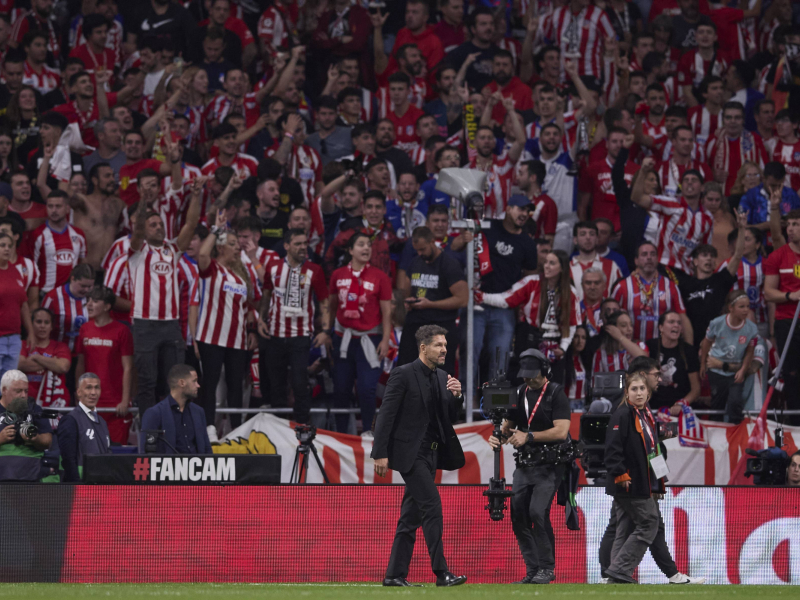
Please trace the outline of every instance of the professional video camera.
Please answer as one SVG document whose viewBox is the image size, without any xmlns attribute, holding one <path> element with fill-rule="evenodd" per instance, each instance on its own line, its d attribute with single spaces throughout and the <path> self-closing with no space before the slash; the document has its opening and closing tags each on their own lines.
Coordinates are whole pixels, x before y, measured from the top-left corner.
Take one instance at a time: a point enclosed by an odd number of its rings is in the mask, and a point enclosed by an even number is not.
<svg viewBox="0 0 800 600">
<path fill-rule="evenodd" d="M 758 451 L 747 448 L 746 453 L 754 458 L 747 458 L 745 476 L 748 477 L 753 476 L 753 481 L 756 486 L 780 486 L 785 485 L 786 471 L 789 461 L 789 455 L 782 449 L 783 443 L 783 430 L 781 425 L 775 429 L 775 446 Z"/>
<path fill-rule="evenodd" d="M 488 413 L 494 427 L 492 435 L 501 440 L 501 428 L 503 420 L 508 418 L 518 405 L 518 397 L 516 389 L 506 376 L 508 367 L 509 353 L 506 353 L 501 368 L 500 355 L 500 348 L 497 348 L 496 362 L 497 366 L 497 371 L 494 378 L 482 386 L 482 407 L 485 413 Z M 505 479 L 500 477 L 500 454 L 501 448 L 497 446 L 494 450 L 494 477 L 490 478 L 489 488 L 482 493 L 488 498 L 488 503 L 485 508 L 489 511 L 491 520 L 498 521 L 503 519 L 506 506 L 506 498 L 511 497 L 511 491 L 507 490 Z"/>
<path fill-rule="evenodd" d="M 39 429 L 35 421 L 36 418 L 52 419 L 58 419 L 58 411 L 45 410 L 39 415 L 35 416 L 29 409 L 21 413 L 7 412 L 0 415 L 0 425 L 4 425 L 15 429 L 17 435 L 14 441 L 15 445 L 22 445 L 29 439 L 34 437 L 39 433 Z"/>
<path fill-rule="evenodd" d="M 580 425 L 579 446 L 581 464 L 585 471 L 587 477 L 602 480 L 606 473 L 604 460 L 606 431 L 611 414 L 621 398 L 624 391 L 625 373 L 621 371 L 607 373 L 594 373 L 591 391 L 591 400 L 587 412 L 581 415 Z"/>
</svg>

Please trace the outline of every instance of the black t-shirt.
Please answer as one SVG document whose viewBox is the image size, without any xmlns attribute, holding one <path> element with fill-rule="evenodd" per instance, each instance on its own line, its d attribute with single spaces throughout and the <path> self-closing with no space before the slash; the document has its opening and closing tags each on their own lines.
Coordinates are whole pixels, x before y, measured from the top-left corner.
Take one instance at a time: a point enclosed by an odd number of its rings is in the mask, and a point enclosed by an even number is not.
<svg viewBox="0 0 800 600">
<path fill-rule="evenodd" d="M 432 301 L 444 300 L 451 297 L 450 287 L 458 281 L 466 281 L 463 271 L 458 261 L 445 252 L 441 252 L 433 262 L 429 263 L 419 256 L 414 257 L 406 271 L 411 283 L 411 296 L 415 298 L 426 298 Z M 458 309 L 448 310 L 433 309 L 411 310 L 406 314 L 406 323 L 433 323 L 456 320 Z"/>
<path fill-rule="evenodd" d="M 527 386 L 523 384 L 519 389 L 519 406 L 514 416 L 511 420 L 515 422 L 518 430 L 535 432 L 544 431 L 553 428 L 555 420 L 571 420 L 571 412 L 569 400 L 564 390 L 563 386 L 550 382 L 539 406 L 534 414 L 529 427 L 528 420 L 541 393 L 541 388 L 536 390 L 527 389 L 527 412 L 525 406 L 525 391 Z"/>
<path fill-rule="evenodd" d="M 686 274 L 679 270 L 673 270 L 678 280 L 678 286 L 684 302 L 687 315 L 692 325 L 694 336 L 694 347 L 698 348 L 711 321 L 721 314 L 728 293 L 738 279 L 726 269 L 715 273 L 711 277 L 701 280 Z"/>
<path fill-rule="evenodd" d="M 491 227 L 483 231 L 489 246 L 489 252 L 492 271 L 481 277 L 481 289 L 486 293 L 500 293 L 509 289 L 522 278 L 522 269 L 532 271 L 537 268 L 537 255 L 536 246 L 530 237 L 524 233 L 516 234 L 509 233 L 504 227 L 502 219 L 491 220 Z"/>
<path fill-rule="evenodd" d="M 159 15 L 154 11 L 150 2 L 134 3 L 139 6 L 138 12 L 132 20 L 124 20 L 131 31 L 138 31 L 138 41 L 151 36 L 161 39 L 169 48 L 173 48 L 177 54 L 186 56 L 194 41 L 194 37 L 197 26 L 189 11 L 175 3 L 170 3 L 164 14 Z"/>
<path fill-rule="evenodd" d="M 394 168 L 396 177 L 399 178 L 401 174 L 405 173 L 412 172 L 414 168 L 414 164 L 410 159 L 408 154 L 395 146 L 384 151 L 378 151 L 375 155 L 376 157 L 390 162 Z"/>
<path fill-rule="evenodd" d="M 672 32 L 670 42 L 670 46 L 686 51 L 697 47 L 696 32 L 698 25 L 713 25 L 713 21 L 707 15 L 700 15 L 697 22 L 690 23 L 681 14 L 672 16 Z"/>
<path fill-rule="evenodd" d="M 691 385 L 689 379 L 689 374 L 699 372 L 700 365 L 697 351 L 690 345 L 682 341 L 674 348 L 659 347 L 659 339 L 646 340 L 649 356 L 658 360 L 661 366 L 661 381 L 657 390 L 653 395 L 650 401 L 651 408 L 657 409 L 665 406 L 670 407 L 677 401 L 685 397 L 691 391 Z"/>
<path fill-rule="evenodd" d="M 473 63 L 468 67 L 465 78 L 469 87 L 474 91 L 479 92 L 493 81 L 492 72 L 492 64 L 494 56 L 500 50 L 497 46 L 493 44 L 487 49 L 478 48 L 472 41 L 467 41 L 456 48 L 446 55 L 443 62 L 451 66 L 458 72 L 469 54 L 479 53 L 479 55 Z"/>
<path fill-rule="evenodd" d="M 265 219 L 261 216 L 262 228 L 261 237 L 259 241 L 259 246 L 268 249 L 277 251 L 283 245 L 283 237 L 288 225 L 288 213 L 278 210 L 275 216 L 270 219 Z"/>
</svg>

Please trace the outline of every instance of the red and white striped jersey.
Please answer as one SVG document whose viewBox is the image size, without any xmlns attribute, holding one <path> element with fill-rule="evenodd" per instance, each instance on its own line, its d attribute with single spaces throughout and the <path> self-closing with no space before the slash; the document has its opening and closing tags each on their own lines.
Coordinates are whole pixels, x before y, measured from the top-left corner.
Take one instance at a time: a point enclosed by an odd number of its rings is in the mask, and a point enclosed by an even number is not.
<svg viewBox="0 0 800 600">
<path fill-rule="evenodd" d="M 409 155 L 414 166 L 422 165 L 425 161 L 426 154 L 425 150 L 423 146 L 420 142 L 414 142 L 408 150 Z"/>
<path fill-rule="evenodd" d="M 678 287 L 671 279 L 658 275 L 654 281 L 647 282 L 635 272 L 618 283 L 612 295 L 624 310 L 632 317 L 634 330 L 633 340 L 644 341 L 658 336 L 658 320 L 661 314 L 669 310 L 673 310 L 681 314 L 685 313 L 685 308 Z"/>
<path fill-rule="evenodd" d="M 10 39 L 15 40 L 21 49 L 23 40 L 26 33 L 33 30 L 40 30 L 45 32 L 48 36 L 47 50 L 52 53 L 55 59 L 59 59 L 60 51 L 59 37 L 56 33 L 54 25 L 55 21 L 48 18 L 42 18 L 34 10 L 27 10 L 19 13 L 13 25 Z"/>
<path fill-rule="evenodd" d="M 103 285 L 111 289 L 119 299 L 131 301 L 131 296 L 130 274 L 128 266 L 128 251 L 111 261 L 105 271 Z M 123 312 L 112 310 L 110 314 L 114 320 L 118 320 L 130 323 L 130 311 Z"/>
<path fill-rule="evenodd" d="M 758 51 L 774 53 L 775 48 L 774 39 L 775 31 L 781 26 L 781 22 L 776 17 L 770 23 L 762 22 L 758 31 L 757 47 L 758 46 Z"/>
<path fill-rule="evenodd" d="M 602 325 L 601 312 L 601 307 L 602 301 L 592 306 L 587 306 L 584 299 L 580 301 L 581 316 L 581 320 L 584 325 L 586 325 L 590 337 L 599 334 Z M 610 294 L 606 294 L 603 296 L 607 296 Z"/>
<path fill-rule="evenodd" d="M 181 253 L 174 243 L 166 241 L 161 247 L 151 246 L 144 241 L 139 251 L 130 250 L 128 259 L 132 290 L 132 318 L 147 320 L 177 320 L 179 316 L 179 295 L 178 264 Z"/>
<path fill-rule="evenodd" d="M 593 373 L 603 372 L 604 373 L 623 370 L 627 370 L 629 365 L 630 355 L 627 350 L 621 349 L 615 352 L 608 352 L 602 345 L 595 353 L 592 368 Z M 641 349 L 646 351 L 647 349 L 643 341 L 637 342 Z"/>
<path fill-rule="evenodd" d="M 486 201 L 486 218 L 502 218 L 505 213 L 506 204 L 510 196 L 510 188 L 513 175 L 513 169 L 514 165 L 509 158 L 507 150 L 498 156 L 493 154 L 491 168 L 488 172 L 485 197 Z M 469 163 L 469 169 L 478 169 L 476 156 Z"/>
<path fill-rule="evenodd" d="M 573 365 L 574 375 L 568 391 L 568 398 L 571 400 L 583 400 L 586 392 L 586 382 L 587 374 L 579 355 L 573 355 Z"/>
<path fill-rule="evenodd" d="M 246 318 L 248 310 L 248 283 L 238 275 L 212 259 L 207 269 L 198 271 L 199 307 L 197 329 L 197 341 L 213 345 L 236 349 L 246 349 Z"/>
<path fill-rule="evenodd" d="M 59 374 L 41 367 L 38 371 L 27 373 L 29 385 L 28 396 L 35 399 L 37 404 L 45 408 L 62 408 L 70 405 L 70 396 L 66 386 L 66 374 Z M 71 361 L 71 354 L 67 345 L 61 342 L 50 340 L 47 346 L 43 348 L 38 346 L 30 348 L 27 341 L 23 341 L 20 356 L 29 357 L 33 355 L 38 355 L 49 358 L 65 358 Z"/>
<path fill-rule="evenodd" d="M 23 280 L 24 288 L 27 291 L 32 286 L 38 286 L 38 283 L 40 275 L 39 271 L 34 262 L 29 258 L 17 253 L 17 261 L 13 265 L 21 275 Z"/>
<path fill-rule="evenodd" d="M 291 337 L 312 336 L 314 329 L 314 304 L 312 293 L 320 302 L 328 298 L 328 290 L 322 268 L 307 260 L 293 270 L 286 260 L 273 260 L 265 270 L 264 289 L 272 291 L 267 321 L 270 335 L 278 337 Z"/>
<path fill-rule="evenodd" d="M 657 165 L 656 169 L 662 188 L 663 195 L 674 197 L 678 196 L 680 192 L 680 182 L 685 172 L 693 169 L 699 171 L 703 177 L 704 181 L 709 181 L 713 180 L 713 174 L 710 168 L 706 164 L 695 158 L 685 165 L 679 165 L 675 163 L 673 158 L 672 158 Z"/>
<path fill-rule="evenodd" d="M 258 36 L 264 47 L 270 54 L 275 55 L 279 48 L 288 48 L 289 44 L 289 32 L 291 25 L 284 9 L 273 4 L 263 12 L 258 22 L 257 29 Z"/>
<path fill-rule="evenodd" d="M 108 250 L 101 264 L 101 268 L 106 271 L 108 271 L 112 262 L 118 258 L 118 257 L 123 255 L 127 257 L 130 249 L 130 234 L 117 239 Z"/>
<path fill-rule="evenodd" d="M 165 239 L 172 240 L 176 238 L 179 232 L 184 208 L 184 201 L 180 191 L 174 191 L 170 185 L 165 194 L 160 194 L 158 198 L 151 207 L 156 212 L 159 214 L 163 222 L 165 231 Z"/>
<path fill-rule="evenodd" d="M 723 50 L 717 50 L 713 67 L 710 60 L 706 61 L 700 54 L 697 47 L 683 54 L 679 62 L 677 76 L 678 84 L 682 86 L 690 86 L 697 87 L 707 77 L 711 75 L 722 77 L 730 66 L 726 55 Z"/>
<path fill-rule="evenodd" d="M 257 175 L 258 161 L 253 157 L 249 155 L 241 153 L 237 153 L 230 165 L 237 173 L 242 180 Z M 203 176 L 213 176 L 214 172 L 220 167 L 224 165 L 220 162 L 219 157 L 215 157 L 203 165 L 201 172 Z"/>
<path fill-rule="evenodd" d="M 717 129 L 722 127 L 723 123 L 721 109 L 716 115 L 712 115 L 705 105 L 698 105 L 688 109 L 689 124 L 695 135 L 695 146 L 697 150 L 697 158 L 702 161 L 706 161 L 706 156 L 705 152 L 708 141 L 714 137 Z"/>
<path fill-rule="evenodd" d="M 310 206 L 311 220 L 311 225 L 309 233 L 309 250 L 320 257 L 324 253 L 325 235 L 324 219 L 321 207 L 321 197 L 316 197 Z M 338 198 L 336 200 L 338 205 Z"/>
<path fill-rule="evenodd" d="M 61 232 L 53 230 L 46 221 L 32 233 L 30 238 L 33 250 L 33 260 L 37 267 L 40 274 L 38 286 L 42 292 L 47 293 L 55 288 L 68 282 L 71 271 L 80 261 L 86 258 L 86 239 L 84 234 L 79 228 L 67 224 Z"/>
<path fill-rule="evenodd" d="M 750 308 L 755 313 L 756 323 L 767 323 L 767 306 L 764 293 L 764 275 L 762 265 L 762 257 L 759 255 L 754 264 L 749 262 L 743 257 L 737 272 L 737 282 L 734 284 L 733 289 L 746 291 L 750 304 Z M 728 268 L 730 260 L 725 260 L 716 271 L 721 271 Z"/>
<path fill-rule="evenodd" d="M 280 260 L 280 255 L 276 251 L 260 247 L 256 248 L 256 259 L 258 263 L 262 265 L 266 272 L 269 264 L 274 260 Z M 246 256 L 243 251 L 242 256 Z"/>
<path fill-rule="evenodd" d="M 252 127 L 257 121 L 260 114 L 260 106 L 256 98 L 256 94 L 252 92 L 243 96 L 235 109 L 231 98 L 227 95 L 219 95 L 213 98 L 209 103 L 206 109 L 205 118 L 207 122 L 217 121 L 217 124 L 221 123 L 227 115 L 233 112 L 243 115 L 245 118 L 247 128 Z"/>
<path fill-rule="evenodd" d="M 575 15 L 568 5 L 557 8 L 551 13 L 544 17 L 540 26 L 544 35 L 549 41 L 560 47 L 562 57 L 572 51 L 571 47 L 577 42 L 577 51 L 581 57 L 578 61 L 578 75 L 590 75 L 598 78 L 602 78 L 601 62 L 604 52 L 604 40 L 609 37 L 616 37 L 615 32 L 607 16 L 603 10 L 592 4 Z M 562 81 L 564 76 L 562 62 Z"/>
<path fill-rule="evenodd" d="M 179 268 L 178 272 L 180 296 L 179 311 L 179 319 L 182 331 L 187 345 L 191 345 L 193 341 L 188 324 L 188 316 L 192 291 L 195 287 L 198 279 L 198 268 L 196 262 L 184 253 L 179 260 Z"/>
<path fill-rule="evenodd" d="M 570 268 L 572 283 L 576 290 L 576 295 L 580 301 L 583 299 L 582 278 L 584 271 L 590 268 L 602 269 L 607 279 L 607 284 L 603 294 L 606 298 L 618 280 L 622 279 L 622 273 L 619 267 L 613 260 L 601 257 L 596 254 L 594 260 L 589 263 L 580 263 L 578 255 L 572 257 L 570 261 Z"/>
<path fill-rule="evenodd" d="M 418 108 L 423 108 L 428 92 L 427 82 L 421 78 L 415 78 L 409 90 L 409 103 Z M 379 118 L 386 118 L 389 112 L 394 112 L 394 105 L 391 101 L 388 86 L 384 86 L 379 88 L 376 95 L 378 103 L 379 113 Z"/>
<path fill-rule="evenodd" d="M 729 196 L 739 170 L 744 162 L 751 161 L 763 168 L 765 164 L 769 159 L 761 138 L 745 130 L 737 139 L 732 140 L 725 136 L 710 138 L 706 148 L 706 161 L 712 169 L 717 168 L 727 172 L 728 176 L 724 186 L 725 196 Z"/>
<path fill-rule="evenodd" d="M 650 210 L 662 216 L 663 223 L 658 244 L 659 261 L 667 267 L 677 267 L 688 273 L 692 273 L 692 263 L 689 255 L 699 244 L 711 244 L 713 225 L 713 217 L 701 207 L 696 210 L 691 209 L 683 197 L 652 196 L 653 203 Z"/>
<path fill-rule="evenodd" d="M 24 69 L 23 84 L 28 85 L 34 88 L 43 95 L 59 87 L 61 83 L 61 77 L 59 71 L 50 67 L 45 64 L 41 65 L 41 72 L 37 73 L 26 60 L 24 63 Z"/>
<path fill-rule="evenodd" d="M 560 338 L 560 329 L 555 320 L 555 314 L 549 314 L 554 312 L 550 309 L 545 316 L 545 323 L 540 322 L 539 308 L 542 294 L 540 276 L 536 274 L 527 276 L 522 279 L 505 292 L 494 294 L 483 294 L 484 302 L 489 305 L 505 308 L 515 308 L 522 305 L 522 313 L 527 323 L 542 329 L 555 329 Z M 571 295 L 569 322 L 570 326 L 578 326 L 581 322 L 580 302 L 572 288 Z"/>
<path fill-rule="evenodd" d="M 55 317 L 51 333 L 51 339 L 69 344 L 70 351 L 74 350 L 75 342 L 81 327 L 88 319 L 85 298 L 78 298 L 72 295 L 69 290 L 69 283 L 52 290 L 46 294 L 41 306 L 51 311 Z"/>
<path fill-rule="evenodd" d="M 304 193 L 305 206 L 310 206 L 316 195 L 315 183 L 322 181 L 322 162 L 319 153 L 313 148 L 305 144 L 299 145 L 292 144 L 291 153 L 288 159 L 288 168 L 284 171 L 287 176 L 295 179 L 300 185 Z M 266 152 L 267 157 L 273 157 L 280 145 L 280 141 L 276 141 Z"/>
<path fill-rule="evenodd" d="M 648 118 L 643 119 L 642 124 L 642 129 L 643 135 L 653 138 L 654 144 L 653 154 L 656 152 L 655 148 L 663 146 L 668 138 L 668 135 L 665 124 L 665 117 L 662 117 L 658 124 L 653 125 Z"/>
<path fill-rule="evenodd" d="M 800 190 L 800 139 L 792 144 L 784 143 L 778 137 L 772 155 L 772 160 L 782 163 L 786 170 L 785 185 L 794 190 Z"/>
</svg>

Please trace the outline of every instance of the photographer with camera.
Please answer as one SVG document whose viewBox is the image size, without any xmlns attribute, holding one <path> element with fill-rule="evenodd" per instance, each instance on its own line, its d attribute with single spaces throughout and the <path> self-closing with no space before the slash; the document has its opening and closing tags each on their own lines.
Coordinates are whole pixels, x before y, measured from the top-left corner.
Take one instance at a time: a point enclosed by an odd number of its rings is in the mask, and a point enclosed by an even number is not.
<svg viewBox="0 0 800 600">
<path fill-rule="evenodd" d="M 5 372 L 0 381 L 0 453 L 0 481 L 39 481 L 43 475 L 42 459 L 46 450 L 50 448 L 52 441 L 52 431 L 49 420 L 43 416 L 41 407 L 28 397 L 29 382 L 27 376 L 21 371 L 14 369 Z"/>
<path fill-rule="evenodd" d="M 491 436 L 488 440 L 493 449 L 508 442 L 516 449 L 511 502 L 512 526 L 526 566 L 526 575 L 519 583 L 547 584 L 555 580 L 555 539 L 550 518 L 552 501 L 563 478 L 567 456 L 571 456 L 572 443 L 569 436 L 570 418 L 570 403 L 562 385 L 550 381 L 550 362 L 539 350 L 529 349 L 521 354 L 518 376 L 526 382 L 517 389 L 519 408 L 506 419 L 501 428 L 501 439 Z"/>
</svg>

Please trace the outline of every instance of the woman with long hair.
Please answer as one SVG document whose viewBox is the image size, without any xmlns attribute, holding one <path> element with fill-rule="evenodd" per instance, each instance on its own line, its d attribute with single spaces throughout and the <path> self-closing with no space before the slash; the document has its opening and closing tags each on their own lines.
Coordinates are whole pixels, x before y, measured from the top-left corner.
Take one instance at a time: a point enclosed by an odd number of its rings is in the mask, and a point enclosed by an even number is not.
<svg viewBox="0 0 800 600">
<path fill-rule="evenodd" d="M 581 354 L 586 347 L 586 343 L 589 337 L 589 331 L 586 325 L 581 324 L 577 326 L 573 338 L 572 343 L 567 353 L 568 364 L 566 369 L 565 386 L 570 403 L 571 410 L 576 410 L 583 411 L 585 407 L 585 402 L 587 382 L 587 373 L 581 359 Z"/>
<path fill-rule="evenodd" d="M 656 499 L 665 493 L 665 474 L 666 464 L 659 448 L 658 430 L 648 406 L 651 393 L 644 373 L 636 372 L 627 375 L 623 400 L 610 418 L 606 434 L 605 466 L 607 470 L 606 493 L 614 498 L 614 505 L 617 527 L 610 564 L 606 571 L 609 583 L 638 583 L 632 576 L 648 548 L 656 538 L 662 520 Z"/>
<path fill-rule="evenodd" d="M 21 164 L 27 164 L 29 153 L 39 147 L 39 121 L 41 117 L 36 100 L 36 91 L 32 86 L 23 84 L 17 92 L 13 94 L 9 102 L 6 115 L 9 125 L 13 127 L 14 143 L 17 150 L 17 162 Z"/>
<path fill-rule="evenodd" d="M 352 406 L 354 384 L 357 390 L 361 414 L 363 437 L 372 438 L 372 425 L 376 404 L 376 388 L 382 371 L 381 362 L 388 354 L 392 332 L 392 286 L 389 277 L 381 270 L 369 264 L 372 253 L 370 235 L 359 231 L 350 238 L 346 247 L 348 263 L 332 273 L 330 283 L 330 307 L 334 328 L 332 357 L 333 361 L 334 405 L 338 408 L 348 408 Z M 349 414 L 336 415 L 336 427 L 339 432 L 345 432 L 349 423 Z"/>
<path fill-rule="evenodd" d="M 592 363 L 592 372 L 612 372 L 627 369 L 631 359 L 646 354 L 646 345 L 641 342 L 637 343 L 633 341 L 633 322 L 629 314 L 624 311 L 616 311 L 604 318 L 600 336 L 600 346 L 595 352 Z"/>
<path fill-rule="evenodd" d="M 699 397 L 701 389 L 699 373 L 700 366 L 697 352 L 692 345 L 685 342 L 682 337 L 682 323 L 680 314 L 673 310 L 668 310 L 659 316 L 658 327 L 659 336 L 645 342 L 650 356 L 660 362 L 661 380 L 649 403 L 653 409 L 668 407 L 672 415 L 676 416 L 684 405 L 690 405 Z"/>
<path fill-rule="evenodd" d="M 763 171 L 756 163 L 749 161 L 745 161 L 740 168 L 738 172 L 730 193 L 728 200 L 729 207 L 733 210 L 737 209 L 742 196 L 751 189 L 756 187 L 762 183 L 763 175 Z"/>
<path fill-rule="evenodd" d="M 10 175 L 17 170 L 18 160 L 13 136 L 8 130 L 0 130 L 0 181 L 10 182 Z"/>
<path fill-rule="evenodd" d="M 758 334 L 757 326 L 748 317 L 750 303 L 747 292 L 743 290 L 731 290 L 726 299 L 727 313 L 712 320 L 700 347 L 700 379 L 707 371 L 711 390 L 711 405 L 713 409 L 725 409 L 725 422 L 737 424 L 743 420 L 743 412 L 747 399 L 744 394 L 744 387 L 751 366 Z M 708 364 L 711 357 L 723 362 L 720 368 Z"/>
<path fill-rule="evenodd" d="M 570 283 L 569 258 L 565 252 L 558 250 L 547 252 L 540 266 L 539 273 L 525 277 L 505 292 L 493 294 L 476 293 L 478 301 L 491 306 L 502 308 L 515 308 L 523 305 L 523 315 L 528 325 L 537 329 L 538 348 L 551 362 L 552 375 L 551 380 L 564 385 L 567 366 L 564 358 L 573 338 L 577 326 L 581 322 L 579 300 Z M 525 348 L 518 348 L 516 352 L 521 353 Z"/>
<path fill-rule="evenodd" d="M 243 401 L 243 383 L 249 364 L 249 352 L 258 347 L 255 332 L 248 332 L 248 325 L 254 324 L 254 310 L 260 297 L 257 286 L 242 263 L 240 246 L 236 234 L 225 230 L 227 223 L 224 209 L 217 214 L 216 225 L 211 230 L 211 234 L 202 243 L 197 254 L 199 308 L 197 318 L 195 338 L 198 346 L 203 373 L 203 385 L 200 391 L 210 441 L 216 441 L 217 435 L 215 425 L 216 391 L 224 365 L 227 390 L 227 403 L 230 408 L 241 408 Z M 241 415 L 233 414 L 229 418 L 233 429 L 241 425 Z"/>
<path fill-rule="evenodd" d="M 31 345 L 35 345 L 30 310 L 27 301 L 27 294 L 23 278 L 18 269 L 10 262 L 14 241 L 12 237 L 6 233 L 0 233 L 0 380 L 5 372 L 9 370 L 17 369 L 19 357 L 22 345 L 21 334 L 23 325 L 28 334 Z"/>
</svg>

